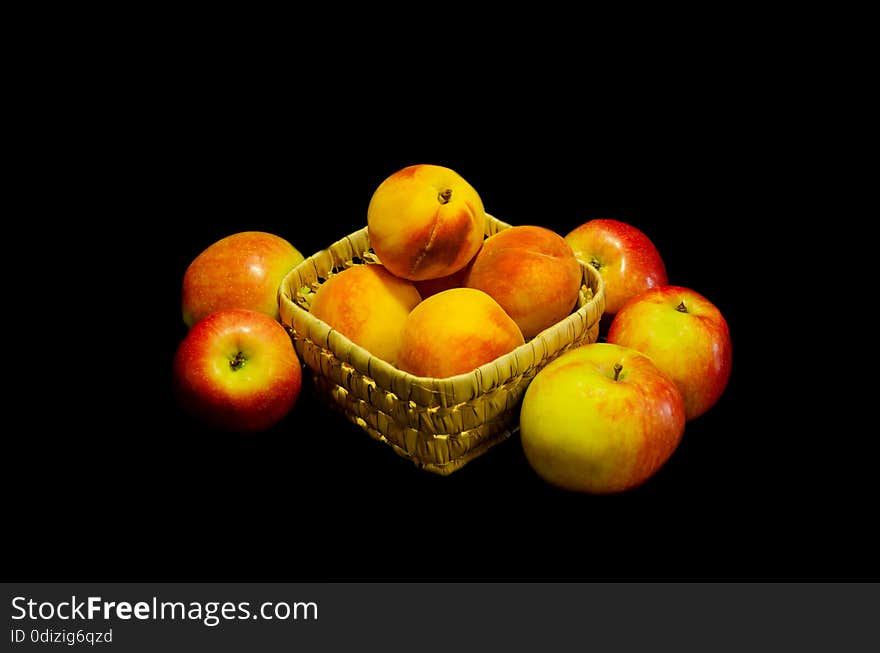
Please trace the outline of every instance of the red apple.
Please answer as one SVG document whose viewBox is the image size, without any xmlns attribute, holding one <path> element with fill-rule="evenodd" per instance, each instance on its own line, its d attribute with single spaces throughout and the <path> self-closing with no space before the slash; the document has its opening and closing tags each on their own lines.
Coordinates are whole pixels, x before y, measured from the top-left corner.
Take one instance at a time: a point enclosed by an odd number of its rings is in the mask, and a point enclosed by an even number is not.
<svg viewBox="0 0 880 653">
<path fill-rule="evenodd" d="M 684 398 L 688 421 L 703 414 L 719 399 L 727 385 L 731 370 L 732 348 L 728 324 L 717 307 L 702 295 L 690 289 L 671 285 L 652 289 L 638 295 L 627 302 L 615 316 L 609 329 L 607 340 L 642 352 L 675 381 Z"/>
<path fill-rule="evenodd" d="M 637 228 L 627 223 L 612 219 L 593 219 L 572 230 L 564 237 L 578 258 L 592 265 L 600 273 L 605 283 L 605 311 L 609 321 L 629 298 L 647 289 L 668 284 L 668 279 L 664 263 L 657 249 L 648 237 Z"/>
<path fill-rule="evenodd" d="M 279 320 L 278 292 L 281 281 L 286 274 L 303 260 L 302 254 L 286 240 L 274 234 L 256 231 L 248 231 L 230 235 L 210 245 L 193 260 L 185 272 L 182 291 L 182 310 L 184 323 L 190 327 L 208 314 L 221 309 L 240 308 L 259 311 Z"/>
<path fill-rule="evenodd" d="M 227 309 L 213 313 L 194 324 L 177 348 L 173 364 L 173 378 L 176 395 L 182 407 L 195 417 L 217 428 L 230 431 L 249 432 L 264 430 L 281 420 L 295 405 L 302 386 L 302 370 L 290 338 L 282 325 L 264 313 L 241 309 Z"/>
<path fill-rule="evenodd" d="M 523 398 L 520 417 L 521 443 L 529 464 L 547 482 L 567 490 L 601 494 L 619 492 L 636 487 L 654 475 L 677 448 L 685 429 L 685 414 L 683 400 L 675 384 L 644 355 L 631 349 L 607 343 L 593 343 L 568 351 L 542 369 L 531 382 Z"/>
</svg>

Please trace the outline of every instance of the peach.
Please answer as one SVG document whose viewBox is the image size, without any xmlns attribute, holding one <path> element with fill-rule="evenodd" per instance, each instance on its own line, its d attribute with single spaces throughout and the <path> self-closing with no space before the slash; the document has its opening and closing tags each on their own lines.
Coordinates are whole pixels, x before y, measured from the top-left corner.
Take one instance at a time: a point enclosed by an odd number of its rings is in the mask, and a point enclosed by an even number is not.
<svg viewBox="0 0 880 653">
<path fill-rule="evenodd" d="M 418 376 L 443 378 L 466 373 L 511 351 L 525 342 L 515 322 L 507 315 L 498 303 L 482 291 L 468 288 L 454 288 L 434 295 L 422 301 L 409 315 L 404 325 L 397 366 L 402 370 Z"/>
<path fill-rule="evenodd" d="M 465 282 L 466 286 L 484 291 L 496 300 L 518 325 L 524 337 L 529 339 L 566 317 L 576 304 L 582 279 L 582 270 L 571 248 L 559 234 L 543 227 L 526 225 L 513 227 L 500 231 L 486 240 L 471 266 Z"/>
<path fill-rule="evenodd" d="M 486 218 L 482 201 L 476 190 L 456 172 L 443 166 L 421 164 L 406 167 L 392 174 L 377 187 L 370 201 L 367 214 L 368 228 L 371 244 L 380 261 L 396 276 L 415 281 L 437 278 L 453 274 L 464 267 L 479 250 L 483 242 Z"/>
<path fill-rule="evenodd" d="M 396 362 L 404 322 L 412 309 L 422 300 L 412 282 L 395 277 L 381 265 L 368 264 L 350 267 L 331 277 L 320 286 L 312 300 L 310 312 L 356 344 L 378 357 L 392 364 Z"/>
</svg>

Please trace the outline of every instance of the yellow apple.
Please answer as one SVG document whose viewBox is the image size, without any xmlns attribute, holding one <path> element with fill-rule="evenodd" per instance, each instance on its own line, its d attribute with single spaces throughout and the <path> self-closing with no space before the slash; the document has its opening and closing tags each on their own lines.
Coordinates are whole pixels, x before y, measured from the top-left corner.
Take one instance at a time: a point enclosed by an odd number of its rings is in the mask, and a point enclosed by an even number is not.
<svg viewBox="0 0 880 653">
<path fill-rule="evenodd" d="M 608 343 L 593 343 L 568 351 L 542 369 L 531 382 L 523 399 L 520 417 L 521 441 L 526 458 L 536 473 L 546 481 L 565 490 L 602 494 L 625 491 L 642 484 L 656 473 L 677 448 L 685 429 L 685 411 L 683 399 L 675 384 L 644 355 L 632 349 Z"/>
</svg>

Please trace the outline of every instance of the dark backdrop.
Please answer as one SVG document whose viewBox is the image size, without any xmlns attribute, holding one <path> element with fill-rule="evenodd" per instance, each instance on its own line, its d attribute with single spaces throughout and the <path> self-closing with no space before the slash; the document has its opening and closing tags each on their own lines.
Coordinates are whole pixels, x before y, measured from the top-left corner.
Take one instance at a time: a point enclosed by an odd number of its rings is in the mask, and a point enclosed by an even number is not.
<svg viewBox="0 0 880 653">
<path fill-rule="evenodd" d="M 700 74 L 677 82 L 655 70 L 640 78 L 546 80 L 539 71 L 498 81 L 485 69 L 460 86 L 454 78 L 414 87 L 387 75 L 363 75 L 356 86 L 336 75 L 322 87 L 237 73 L 233 79 L 179 71 L 167 79 L 122 85 L 119 97 L 78 131 L 72 123 L 60 130 L 67 183 L 50 194 L 60 223 L 51 233 L 67 257 L 53 275 L 49 341 L 51 361 L 19 382 L 38 401 L 28 414 L 35 426 L 7 435 L 6 489 L 12 574 L 23 578 L 215 580 L 280 580 L 354 578 L 692 578 L 861 577 L 878 572 L 867 527 L 873 498 L 841 468 L 838 444 L 816 412 L 824 397 L 797 368 L 792 343 L 807 340 L 804 328 L 790 330 L 790 243 L 785 236 L 797 218 L 771 194 L 778 170 L 772 115 L 761 109 L 763 88 L 729 87 Z M 281 423 L 263 435 L 230 435 L 208 430 L 181 413 L 170 394 L 171 356 L 185 332 L 178 302 L 185 267 L 204 248 L 227 233 L 257 228 L 284 236 L 307 256 L 366 224 L 366 206 L 378 182 L 402 166 L 422 161 L 455 168 L 479 190 L 488 212 L 512 224 L 540 224 L 564 233 L 592 217 L 614 217 L 632 223 L 650 235 L 664 257 L 671 282 L 692 287 L 714 302 L 728 319 L 735 349 L 730 387 L 710 413 L 688 424 L 681 446 L 657 476 L 636 491 L 613 497 L 578 496 L 554 490 L 530 471 L 515 436 L 448 478 L 422 472 L 317 402 L 307 382 L 295 410 Z"/>
</svg>

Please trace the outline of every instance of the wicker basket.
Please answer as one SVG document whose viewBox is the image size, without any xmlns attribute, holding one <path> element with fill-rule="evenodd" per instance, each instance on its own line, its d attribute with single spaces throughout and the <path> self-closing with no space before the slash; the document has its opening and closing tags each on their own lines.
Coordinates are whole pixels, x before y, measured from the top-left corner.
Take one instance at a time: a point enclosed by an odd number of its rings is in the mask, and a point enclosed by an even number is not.
<svg viewBox="0 0 880 653">
<path fill-rule="evenodd" d="M 590 266 L 582 262 L 583 280 L 575 312 L 513 351 L 468 373 L 442 379 L 413 376 L 374 356 L 309 313 L 310 300 L 319 286 L 330 276 L 354 265 L 380 262 L 371 249 L 367 227 L 363 228 L 304 260 L 283 279 L 279 292 L 281 322 L 289 331 L 299 357 L 311 371 L 317 393 L 373 437 L 391 446 L 394 451 L 422 468 L 440 474 L 450 474 L 518 430 L 519 405 L 528 384 L 539 370 L 567 349 L 596 341 L 604 305 L 604 288 L 599 274 Z M 487 216 L 486 237 L 511 226 L 491 216 Z"/>
</svg>

